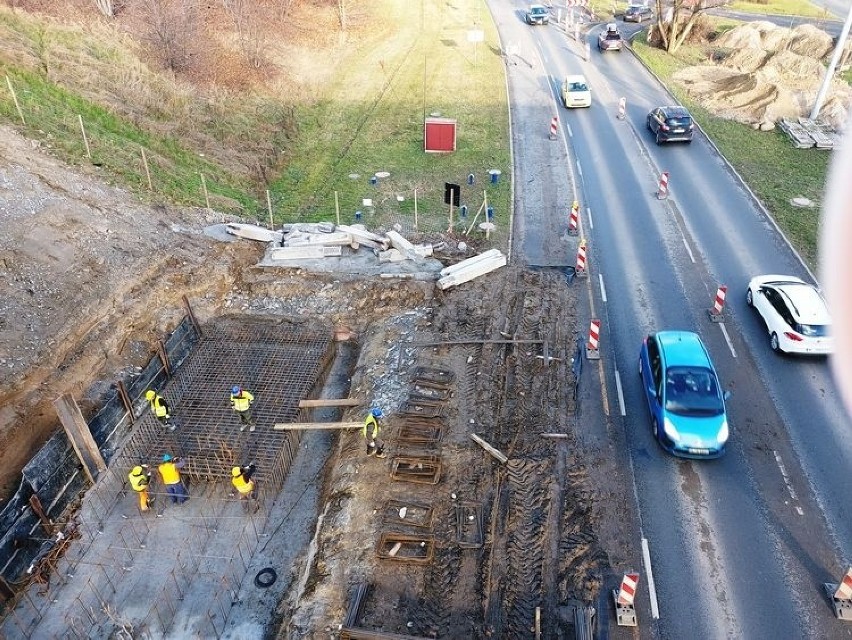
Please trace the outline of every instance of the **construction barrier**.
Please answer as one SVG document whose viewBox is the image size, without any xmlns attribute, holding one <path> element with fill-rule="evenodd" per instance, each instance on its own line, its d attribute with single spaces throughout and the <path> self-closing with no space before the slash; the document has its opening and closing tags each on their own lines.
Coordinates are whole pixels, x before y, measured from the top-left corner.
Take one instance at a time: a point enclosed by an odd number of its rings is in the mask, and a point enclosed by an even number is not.
<svg viewBox="0 0 852 640">
<path fill-rule="evenodd" d="M 601 321 L 598 319 L 592 319 L 590 325 L 589 335 L 586 347 L 586 355 L 588 360 L 596 360 L 600 359 L 600 355 L 599 346 Z"/>
<path fill-rule="evenodd" d="M 657 199 L 666 199 L 669 194 L 669 189 L 668 185 L 669 181 L 669 172 L 662 172 L 660 176 L 659 185 L 658 190 L 656 194 Z"/>
<path fill-rule="evenodd" d="M 637 626 L 637 620 L 634 601 L 639 579 L 639 573 L 624 574 L 619 590 L 612 591 L 616 611 L 617 623 L 620 626 Z"/>
<path fill-rule="evenodd" d="M 852 567 L 850 567 L 842 579 L 840 584 L 828 583 L 824 583 L 824 587 L 831 602 L 834 610 L 835 615 L 839 620 L 852 621 Z"/>
<path fill-rule="evenodd" d="M 586 275 L 586 241 L 581 239 L 578 249 L 576 264 L 575 269 L 575 274 L 578 276 Z"/>
<path fill-rule="evenodd" d="M 708 310 L 708 317 L 714 322 L 720 322 L 724 321 L 724 317 L 723 312 L 727 289 L 727 286 L 721 285 L 717 290 L 713 307 Z"/>
<path fill-rule="evenodd" d="M 626 109 L 626 97 L 620 97 L 618 105 L 618 113 L 617 118 L 621 120 L 625 119 Z"/>
<path fill-rule="evenodd" d="M 569 217 L 569 227 L 568 231 L 569 235 L 578 235 L 579 213 L 579 202 L 575 200 L 572 205 Z"/>
<path fill-rule="evenodd" d="M 550 139 L 554 141 L 557 137 L 558 125 L 558 119 L 555 115 L 551 120 L 549 134 Z"/>
</svg>

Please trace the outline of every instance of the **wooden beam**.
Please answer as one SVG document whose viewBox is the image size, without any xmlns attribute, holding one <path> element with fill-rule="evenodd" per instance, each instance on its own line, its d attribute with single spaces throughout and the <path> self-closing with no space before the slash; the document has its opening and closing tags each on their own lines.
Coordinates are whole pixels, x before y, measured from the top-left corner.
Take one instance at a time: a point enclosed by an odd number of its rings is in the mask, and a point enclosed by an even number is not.
<svg viewBox="0 0 852 640">
<path fill-rule="evenodd" d="M 487 442 L 476 434 L 470 434 L 471 439 L 472 439 L 476 442 L 490 454 L 499 461 L 504 464 L 508 461 L 508 457 Z"/>
<path fill-rule="evenodd" d="M 435 342 L 405 342 L 399 343 L 406 347 L 423 347 L 438 346 L 455 345 L 478 344 L 542 344 L 544 340 L 530 340 L 524 339 L 512 340 L 484 339 L 469 339 L 465 340 L 459 340 Z"/>
<path fill-rule="evenodd" d="M 307 430 L 330 429 L 350 429 L 361 428 L 365 425 L 363 421 L 355 422 L 324 422 L 302 423 L 277 423 L 272 427 L 276 430 Z"/>
<path fill-rule="evenodd" d="M 88 426 L 73 397 L 69 394 L 64 394 L 53 401 L 57 414 L 90 482 L 94 484 L 95 479 L 100 472 L 105 471 L 107 467 Z"/>
<path fill-rule="evenodd" d="M 566 439 L 569 437 L 568 434 L 560 433 L 541 433 L 540 436 L 543 437 L 547 438 Z"/>
<path fill-rule="evenodd" d="M 325 407 L 338 407 L 343 406 L 345 407 L 362 405 L 362 401 L 354 398 L 343 398 L 341 399 L 309 399 L 299 401 L 299 407 L 302 408 Z"/>
</svg>

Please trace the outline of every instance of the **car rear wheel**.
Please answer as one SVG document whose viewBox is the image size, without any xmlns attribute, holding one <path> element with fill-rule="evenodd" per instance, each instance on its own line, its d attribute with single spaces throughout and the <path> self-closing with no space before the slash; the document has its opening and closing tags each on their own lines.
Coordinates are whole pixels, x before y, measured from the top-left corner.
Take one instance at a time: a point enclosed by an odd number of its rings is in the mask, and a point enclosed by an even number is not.
<svg viewBox="0 0 852 640">
<path fill-rule="evenodd" d="M 749 307 L 753 307 L 753 295 L 751 289 L 747 289 L 746 298 L 746 302 Z"/>
<path fill-rule="evenodd" d="M 777 353 L 782 353 L 780 346 L 779 339 L 776 333 L 772 332 L 770 339 L 770 345 L 772 350 Z"/>
<path fill-rule="evenodd" d="M 656 134 L 656 143 L 657 145 L 661 145 L 664 141 L 659 132 L 659 130 Z"/>
<path fill-rule="evenodd" d="M 651 117 L 649 116 L 646 120 L 646 124 L 648 129 L 653 132 L 653 129 L 651 121 Z"/>
<path fill-rule="evenodd" d="M 656 418 L 652 418 L 651 422 L 652 426 L 652 432 L 655 439 L 659 440 L 660 438 L 659 430 L 659 426 Z"/>
</svg>

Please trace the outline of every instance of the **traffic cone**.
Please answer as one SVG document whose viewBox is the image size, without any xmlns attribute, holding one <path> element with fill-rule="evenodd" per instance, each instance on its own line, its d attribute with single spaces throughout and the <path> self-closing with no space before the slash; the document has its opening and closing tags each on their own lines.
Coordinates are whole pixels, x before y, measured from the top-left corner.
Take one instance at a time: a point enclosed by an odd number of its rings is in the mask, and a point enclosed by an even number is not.
<svg viewBox="0 0 852 640">
<path fill-rule="evenodd" d="M 616 610 L 617 622 L 618 626 L 637 626 L 637 620 L 634 602 L 635 595 L 639 579 L 639 573 L 631 573 L 624 575 L 619 589 L 612 591 L 614 601 Z"/>
<path fill-rule="evenodd" d="M 557 138 L 558 124 L 558 120 L 557 116 L 554 116 L 551 121 L 550 125 L 550 129 L 549 136 L 551 140 L 555 140 Z"/>
<path fill-rule="evenodd" d="M 574 201 L 570 212 L 569 221 L 569 226 L 568 231 L 569 235 L 576 235 L 579 233 L 578 229 L 579 217 L 579 201 Z"/>
<path fill-rule="evenodd" d="M 575 276 L 582 276 L 587 275 L 586 270 L 586 242 L 583 238 L 579 244 L 576 263 L 575 270 Z"/>
<path fill-rule="evenodd" d="M 660 176 L 659 186 L 658 190 L 656 194 L 657 199 L 666 199 L 669 194 L 668 182 L 669 183 L 669 172 L 662 172 Z"/>
<path fill-rule="evenodd" d="M 592 319 L 590 325 L 589 336 L 586 348 L 586 355 L 588 360 L 599 360 L 600 356 L 599 345 L 601 321 L 598 319 Z"/>
<path fill-rule="evenodd" d="M 717 290 L 713 307 L 708 310 L 708 315 L 712 322 L 724 322 L 724 317 L 723 312 L 727 289 L 727 286 L 721 285 Z"/>
</svg>

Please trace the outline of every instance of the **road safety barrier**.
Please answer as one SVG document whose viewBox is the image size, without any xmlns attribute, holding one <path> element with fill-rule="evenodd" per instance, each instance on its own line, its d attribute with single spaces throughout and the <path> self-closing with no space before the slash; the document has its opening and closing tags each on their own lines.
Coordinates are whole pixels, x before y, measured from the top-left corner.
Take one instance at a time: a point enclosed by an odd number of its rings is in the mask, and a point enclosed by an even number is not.
<svg viewBox="0 0 852 640">
<path fill-rule="evenodd" d="M 712 322 L 720 322 L 724 321 L 723 311 L 726 297 L 727 287 L 726 285 L 720 285 L 717 290 L 712 308 L 708 309 L 708 315 Z"/>
<path fill-rule="evenodd" d="M 618 105 L 618 113 L 617 118 L 621 120 L 625 119 L 626 107 L 626 97 L 620 97 Z"/>
<path fill-rule="evenodd" d="M 558 124 L 558 119 L 555 115 L 551 120 L 550 125 L 549 136 L 551 140 L 555 140 L 557 138 Z"/>
<path fill-rule="evenodd" d="M 833 607 L 835 615 L 839 620 L 852 621 L 852 567 L 850 567 L 843 577 L 840 584 L 828 583 L 824 583 L 824 587 Z"/>
<path fill-rule="evenodd" d="M 568 231 L 569 235 L 578 235 L 579 207 L 579 202 L 575 200 L 572 205 L 569 218 L 569 227 Z"/>
<path fill-rule="evenodd" d="M 669 172 L 662 172 L 660 176 L 658 190 L 656 194 L 657 199 L 666 199 L 669 194 Z"/>
<path fill-rule="evenodd" d="M 581 276 L 586 275 L 586 242 L 583 238 L 579 244 L 576 262 L 575 271 L 575 276 Z"/>
<path fill-rule="evenodd" d="M 616 611 L 617 623 L 620 626 L 637 626 L 637 620 L 634 602 L 635 595 L 638 585 L 639 577 L 639 573 L 630 573 L 624 575 L 619 589 L 612 591 Z"/>
<path fill-rule="evenodd" d="M 598 319 L 592 319 L 590 325 L 588 340 L 586 346 L 586 355 L 588 360 L 596 360 L 600 359 L 599 345 L 601 321 Z"/>
</svg>

